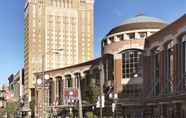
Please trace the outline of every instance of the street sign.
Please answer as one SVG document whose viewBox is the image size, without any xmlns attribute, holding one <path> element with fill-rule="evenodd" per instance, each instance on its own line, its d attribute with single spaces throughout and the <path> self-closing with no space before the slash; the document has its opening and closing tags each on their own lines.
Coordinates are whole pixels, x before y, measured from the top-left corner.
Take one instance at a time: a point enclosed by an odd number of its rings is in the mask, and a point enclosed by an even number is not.
<svg viewBox="0 0 186 118">
<path fill-rule="evenodd" d="M 78 90 L 76 89 L 70 89 L 68 90 L 69 89 L 65 90 L 64 97 L 65 100 L 70 100 L 71 101 L 78 100 Z"/>
<path fill-rule="evenodd" d="M 100 96 L 99 95 L 98 100 L 96 104 L 96 108 L 100 108 L 100 105 L 102 101 L 102 108 L 106 107 L 105 106 L 105 96 L 102 96 L 102 100 L 100 100 Z"/>
</svg>

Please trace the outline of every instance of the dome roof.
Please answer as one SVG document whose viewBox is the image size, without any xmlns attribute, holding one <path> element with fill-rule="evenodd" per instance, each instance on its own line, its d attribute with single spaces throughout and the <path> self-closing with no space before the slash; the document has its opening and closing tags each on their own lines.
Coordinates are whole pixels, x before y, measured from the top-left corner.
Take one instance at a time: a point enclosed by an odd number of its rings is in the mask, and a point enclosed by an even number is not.
<svg viewBox="0 0 186 118">
<path fill-rule="evenodd" d="M 122 22 L 120 25 L 123 25 L 137 23 L 141 23 L 144 22 L 142 23 L 147 22 L 154 22 L 167 24 L 168 23 L 163 20 L 159 18 L 152 17 L 141 15 L 137 15 L 136 17 L 130 18 Z"/>
<path fill-rule="evenodd" d="M 142 15 L 138 15 L 132 18 L 130 18 L 124 21 L 119 25 L 113 28 L 107 35 L 107 36 L 113 34 L 125 31 L 133 30 L 144 29 L 161 29 L 165 27 L 168 23 L 163 20 L 162 20 L 158 18 L 152 17 Z"/>
</svg>

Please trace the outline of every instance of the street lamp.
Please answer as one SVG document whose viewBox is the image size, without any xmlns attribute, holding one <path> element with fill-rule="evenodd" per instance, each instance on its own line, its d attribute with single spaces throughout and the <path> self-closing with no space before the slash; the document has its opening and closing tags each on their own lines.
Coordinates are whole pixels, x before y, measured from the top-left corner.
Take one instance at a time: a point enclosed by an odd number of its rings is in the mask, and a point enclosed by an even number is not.
<svg viewBox="0 0 186 118">
<path fill-rule="evenodd" d="M 44 82 L 43 79 L 37 79 L 37 85 L 41 86 L 43 84 L 46 82 L 45 80 L 49 80 L 49 75 L 45 75 L 44 80 Z"/>
<path fill-rule="evenodd" d="M 92 106 L 92 108 L 93 118 L 94 118 L 94 114 L 95 106 Z"/>
<path fill-rule="evenodd" d="M 134 73 L 134 78 L 138 78 L 139 75 L 136 73 L 135 75 Z"/>
<path fill-rule="evenodd" d="M 43 117 L 45 118 L 45 106 L 46 108 L 45 103 L 45 80 L 49 80 L 49 75 L 45 75 L 45 55 L 46 57 L 45 53 L 43 53 L 42 58 L 42 79 L 40 78 L 41 79 L 37 79 L 36 83 L 37 81 L 36 85 L 40 85 L 44 93 L 43 94 L 43 105 L 42 103 L 43 109 Z M 51 52 L 47 52 L 49 53 L 60 54 L 61 51 L 64 51 L 64 49 L 51 49 Z M 37 89 L 37 86 L 36 87 Z"/>
<path fill-rule="evenodd" d="M 41 85 L 42 84 L 42 80 L 40 79 L 37 80 L 37 85 Z"/>
<path fill-rule="evenodd" d="M 50 78 L 48 74 L 45 74 L 45 78 L 44 76 L 45 80 L 49 80 Z"/>
<path fill-rule="evenodd" d="M 72 109 L 73 111 L 72 107 L 69 108 L 70 114 L 70 118 L 73 117 L 73 113 Z"/>
<path fill-rule="evenodd" d="M 117 117 L 116 116 L 116 112 L 115 114 L 116 111 L 117 103 L 118 98 L 118 94 L 116 92 L 113 97 L 113 93 L 110 93 L 109 96 L 109 98 L 113 100 L 112 106 L 113 118 Z"/>
<path fill-rule="evenodd" d="M 38 85 L 36 86 L 37 87 L 37 86 L 42 86 L 43 88 L 42 87 L 44 93 L 43 93 L 44 95 L 43 95 L 43 98 L 44 98 L 43 100 L 43 112 L 45 112 L 45 83 L 46 83 L 46 81 L 48 81 L 49 80 L 49 75 L 44 75 L 44 77 L 42 79 L 40 78 L 36 80 L 36 85 Z M 44 114 L 45 114 L 45 113 Z M 38 115 L 38 114 L 37 114 Z M 45 116 L 45 115 L 44 115 Z"/>
</svg>

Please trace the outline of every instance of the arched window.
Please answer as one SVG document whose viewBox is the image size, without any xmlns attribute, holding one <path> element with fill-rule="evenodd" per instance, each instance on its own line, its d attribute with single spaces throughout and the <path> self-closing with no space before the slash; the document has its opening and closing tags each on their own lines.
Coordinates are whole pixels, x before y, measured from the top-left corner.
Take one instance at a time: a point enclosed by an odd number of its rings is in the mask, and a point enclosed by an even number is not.
<svg viewBox="0 0 186 118">
<path fill-rule="evenodd" d="M 53 83 L 53 79 L 51 78 L 50 77 L 48 84 L 48 101 L 49 105 L 52 105 L 52 96 L 53 98 L 52 93 Z"/>
<path fill-rule="evenodd" d="M 73 87 L 73 83 L 71 75 L 66 75 L 65 78 L 66 83 L 65 81 L 65 87 L 68 88 L 72 88 Z"/>
<path fill-rule="evenodd" d="M 181 64 L 182 69 L 180 69 L 184 71 L 182 71 L 183 79 L 182 85 L 185 89 L 186 87 L 186 83 L 185 85 L 186 81 L 185 77 L 186 73 L 186 33 L 182 38 L 182 42 L 181 46 L 182 44 L 181 48 L 182 47 L 181 51 L 182 49 L 181 53 L 182 51 L 181 57 L 182 57 L 181 61 L 182 59 Z"/>
<path fill-rule="evenodd" d="M 128 79 L 137 77 L 142 75 L 143 70 L 142 67 L 142 50 L 134 49 L 129 49 L 131 50 L 124 51 L 122 54 L 122 70 L 123 76 L 122 74 L 123 79 Z"/>
<path fill-rule="evenodd" d="M 183 64 L 184 64 L 183 68 L 183 72 L 186 73 L 186 34 L 185 34 L 182 39 L 182 50 L 183 54 L 182 52 L 183 58 Z"/>
<path fill-rule="evenodd" d="M 153 96 L 158 96 L 160 93 L 160 48 L 156 48 L 152 50 L 153 62 L 152 61 L 153 65 L 153 70 L 152 68 L 153 72 Z"/>
<path fill-rule="evenodd" d="M 63 77 L 59 76 L 57 77 L 56 78 L 56 95 L 59 99 L 62 95 L 62 78 Z"/>
</svg>

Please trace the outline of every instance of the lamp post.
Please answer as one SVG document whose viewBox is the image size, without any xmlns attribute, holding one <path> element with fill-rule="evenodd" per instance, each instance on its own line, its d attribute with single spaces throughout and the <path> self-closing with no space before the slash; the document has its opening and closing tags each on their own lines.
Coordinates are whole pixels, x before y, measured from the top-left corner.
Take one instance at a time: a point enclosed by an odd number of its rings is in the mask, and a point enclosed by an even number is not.
<svg viewBox="0 0 186 118">
<path fill-rule="evenodd" d="M 45 118 L 45 113 L 46 115 L 45 111 L 46 103 L 45 98 L 46 100 L 45 95 L 45 91 L 46 93 L 45 89 L 45 85 L 46 81 L 44 81 L 49 79 L 49 75 L 45 75 L 45 53 L 43 53 L 42 58 L 42 79 L 37 79 L 36 84 L 36 88 L 37 90 L 37 85 L 39 85 L 43 88 L 41 88 L 43 92 L 43 102 L 42 106 L 43 110 L 43 118 Z M 52 52 L 49 52 L 47 53 L 60 54 L 61 51 L 64 51 L 64 49 L 52 49 Z M 38 106 L 37 107 L 38 109 Z"/>
<path fill-rule="evenodd" d="M 93 118 L 94 118 L 94 112 L 95 108 L 96 107 L 92 106 L 92 110 Z"/>
<path fill-rule="evenodd" d="M 43 79 L 37 79 L 36 83 L 37 85 L 36 84 L 36 89 L 39 89 L 37 87 L 38 85 L 42 87 L 41 90 L 42 88 L 43 94 L 43 102 L 42 106 L 43 110 L 43 114 L 44 118 L 45 118 L 45 85 L 46 81 L 50 80 L 49 79 L 49 75 L 43 75 L 45 76 L 41 78 Z M 39 108 L 38 105 L 37 103 L 37 105 L 37 113 Z M 38 115 L 38 113 L 36 114 Z M 37 95 L 37 97 L 38 97 L 38 96 Z M 37 98 L 37 100 L 38 100 L 38 99 Z M 37 102 L 38 104 L 38 101 Z M 40 116 L 38 116 L 38 117 L 39 117 Z"/>
<path fill-rule="evenodd" d="M 116 92 L 113 97 L 113 93 L 110 93 L 109 96 L 109 98 L 113 100 L 112 106 L 113 118 L 117 117 L 116 116 L 116 110 L 117 106 L 118 94 Z"/>
</svg>

